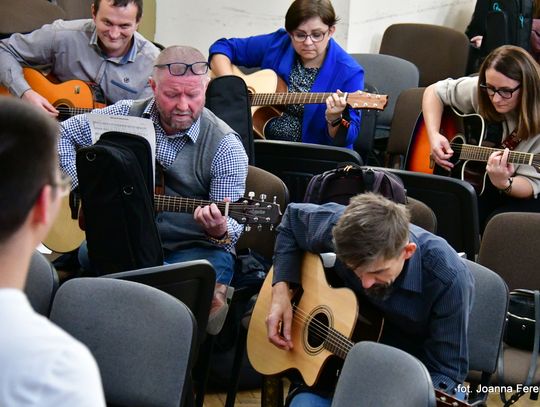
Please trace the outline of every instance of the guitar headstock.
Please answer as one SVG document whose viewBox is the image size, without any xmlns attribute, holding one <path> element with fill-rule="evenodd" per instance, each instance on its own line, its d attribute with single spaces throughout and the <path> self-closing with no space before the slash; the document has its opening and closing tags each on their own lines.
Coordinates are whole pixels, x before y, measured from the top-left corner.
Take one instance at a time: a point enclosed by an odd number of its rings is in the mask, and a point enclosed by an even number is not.
<svg viewBox="0 0 540 407">
<path fill-rule="evenodd" d="M 466 403 L 465 401 L 459 400 L 452 396 L 447 394 L 440 390 L 435 389 L 436 399 L 436 403 L 437 407 L 471 407 L 471 404 Z"/>
<path fill-rule="evenodd" d="M 362 91 L 356 91 L 347 95 L 347 103 L 354 109 L 363 109 L 384 110 L 388 102 L 388 95 L 370 93 Z"/>
<path fill-rule="evenodd" d="M 234 203 L 230 204 L 228 215 L 241 224 L 250 225 L 270 225 L 271 228 L 279 222 L 282 215 L 279 204 L 275 202 L 275 197 L 273 202 L 266 201 L 267 196 L 261 193 L 260 200 L 254 199 L 254 193 L 250 192 L 247 197 L 241 199 Z"/>
</svg>

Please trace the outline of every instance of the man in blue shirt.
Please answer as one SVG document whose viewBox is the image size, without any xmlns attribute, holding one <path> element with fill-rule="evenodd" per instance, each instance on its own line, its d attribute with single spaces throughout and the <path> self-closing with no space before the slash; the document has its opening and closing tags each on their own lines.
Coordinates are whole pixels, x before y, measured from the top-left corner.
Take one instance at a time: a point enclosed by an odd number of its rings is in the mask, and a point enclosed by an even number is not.
<svg viewBox="0 0 540 407">
<path fill-rule="evenodd" d="M 272 343 L 283 349 L 291 349 L 292 289 L 301 282 L 300 270 L 301 252 L 306 251 L 318 253 L 335 251 L 337 256 L 335 271 L 339 278 L 359 296 L 374 305 L 385 319 L 381 342 L 400 348 L 419 358 L 426 366 L 431 375 L 434 386 L 448 393 L 453 393 L 458 384 L 463 383 L 468 371 L 467 325 L 473 298 L 474 282 L 472 275 L 463 261 L 445 240 L 409 223 L 409 215 L 406 208 L 379 195 L 370 193 L 355 196 L 347 207 L 333 203 L 321 205 L 305 204 L 289 204 L 279 227 L 275 248 L 272 304 L 267 320 L 268 337 Z M 331 397 L 325 392 L 319 394 L 301 393 L 293 398 L 291 407 L 315 402 L 314 398 L 323 405 L 330 405 Z"/>
</svg>

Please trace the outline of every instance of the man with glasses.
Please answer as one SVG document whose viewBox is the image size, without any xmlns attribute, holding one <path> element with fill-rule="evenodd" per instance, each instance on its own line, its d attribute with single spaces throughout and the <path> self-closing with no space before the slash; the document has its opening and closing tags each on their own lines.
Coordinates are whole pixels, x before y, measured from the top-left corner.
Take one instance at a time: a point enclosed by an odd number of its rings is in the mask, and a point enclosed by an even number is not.
<svg viewBox="0 0 540 407">
<path fill-rule="evenodd" d="M 84 345 L 34 311 L 23 291 L 31 259 L 39 242 L 45 237 L 59 209 L 61 195 L 69 190 L 69 178 L 60 176 L 55 150 L 58 136 L 58 124 L 36 108 L 13 98 L 0 97 L 0 168 L 4 176 L 0 184 L 0 327 L 0 406 L 38 405 L 43 406 L 105 406 L 102 384 L 95 360 Z"/>
<path fill-rule="evenodd" d="M 264 127 L 264 138 L 328 145 L 337 145 L 352 148 L 359 133 L 360 123 L 360 114 L 346 103 L 346 93 L 364 89 L 364 71 L 352 57 L 333 40 L 337 19 L 330 1 L 295 0 L 290 6 L 285 17 L 285 29 L 280 29 L 273 33 L 245 38 L 220 39 L 211 46 L 209 52 L 212 72 L 217 76 L 233 74 L 232 64 L 251 68 L 256 67 L 273 69 L 289 92 L 335 92 L 322 104 L 298 104 L 285 106 L 283 114 L 268 121 Z"/>
<path fill-rule="evenodd" d="M 496 49 L 489 54 L 484 61 L 477 76 L 443 80 L 429 86 L 424 93 L 422 109 L 431 149 L 431 154 L 436 164 L 450 171 L 456 163 L 452 158 L 454 154 L 449 139 L 442 135 L 440 129 L 444 106 L 450 106 L 464 114 L 477 113 L 490 123 L 501 123 L 502 132 L 499 136 L 497 150 L 490 155 L 485 166 L 484 190 L 478 198 L 480 227 L 482 231 L 489 219 L 497 213 L 513 211 L 532 212 L 540 212 L 540 202 L 537 198 L 540 191 L 540 175 L 536 169 L 522 160 L 517 161 L 510 156 L 510 150 L 536 154 L 540 152 L 540 68 L 530 54 L 518 47 L 506 45 Z"/>
<path fill-rule="evenodd" d="M 193 48 L 185 46 L 171 46 L 162 51 L 156 60 L 150 81 L 154 96 L 144 100 L 124 100 L 103 109 L 94 110 L 93 113 L 113 115 L 138 116 L 149 119 L 153 122 L 156 134 L 156 160 L 161 168 L 165 184 L 165 194 L 214 201 L 232 200 L 236 201 L 244 196 L 247 171 L 247 156 L 238 134 L 205 107 L 205 92 L 209 81 L 208 66 L 201 52 Z M 233 275 L 234 263 L 233 248 L 243 229 L 235 220 L 220 213 L 216 204 L 196 209 L 194 215 L 183 213 L 160 213 L 155 216 L 163 246 L 166 263 L 172 263 L 196 259 L 208 259 L 216 271 L 216 289 L 209 322 L 209 332 L 216 333 L 220 328 L 227 313 L 226 292 Z M 78 115 L 62 122 L 59 145 L 60 167 L 72 177 L 74 186 L 78 185 L 75 161 L 77 148 L 91 144 L 90 126 L 86 115 Z M 88 263 L 81 259 L 82 264 Z"/>
<path fill-rule="evenodd" d="M 136 32 L 143 12 L 143 0 L 94 0 L 92 7 L 92 19 L 66 21 L 58 20 L 26 35 L 16 33 L 0 42 L 0 84 L 4 85 L 13 94 L 43 109 L 53 116 L 58 116 L 59 112 L 55 107 L 28 83 L 23 74 L 22 66 L 38 67 L 49 72 L 60 82 L 76 79 L 97 84 L 103 92 L 106 103 L 113 103 L 119 100 L 142 98 L 152 95 L 148 80 L 155 59 L 159 53 L 159 49 L 152 43 Z M 67 97 L 62 91 L 57 97 Z"/>
</svg>

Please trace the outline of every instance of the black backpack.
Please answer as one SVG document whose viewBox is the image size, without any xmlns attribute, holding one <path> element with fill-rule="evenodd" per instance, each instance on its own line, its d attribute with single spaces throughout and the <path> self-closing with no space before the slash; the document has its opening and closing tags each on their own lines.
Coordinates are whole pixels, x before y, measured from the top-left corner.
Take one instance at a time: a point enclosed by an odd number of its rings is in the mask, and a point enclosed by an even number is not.
<svg viewBox="0 0 540 407">
<path fill-rule="evenodd" d="M 323 204 L 330 202 L 334 202 L 347 205 L 352 196 L 369 191 L 378 193 L 398 203 L 407 204 L 406 192 L 403 182 L 399 177 L 392 173 L 380 168 L 363 168 L 353 163 L 340 163 L 336 169 L 328 170 L 321 174 L 313 176 L 308 184 L 304 198 L 304 202 L 309 203 Z"/>
<path fill-rule="evenodd" d="M 115 132 L 107 132 L 93 145 L 81 148 L 77 151 L 76 162 L 88 248 L 88 252 L 93 271 L 99 275 L 139 268 L 155 266 L 163 264 L 163 253 L 160 239 L 154 219 L 153 192 L 153 180 L 154 176 L 149 142 L 142 137 L 130 134 Z"/>
<path fill-rule="evenodd" d="M 530 40 L 532 28 L 532 21 L 534 10 L 534 0 L 490 0 L 490 6 L 486 18 L 485 33 L 482 40 L 481 51 L 482 55 L 486 55 L 494 49 L 503 45 L 515 45 L 530 51 Z"/>
<path fill-rule="evenodd" d="M 212 79 L 206 91 L 206 107 L 227 124 L 240 135 L 243 144 L 249 160 L 250 165 L 254 165 L 254 155 L 253 128 L 251 106 L 248 89 L 245 82 L 241 77 L 233 75 L 227 75 Z"/>
</svg>

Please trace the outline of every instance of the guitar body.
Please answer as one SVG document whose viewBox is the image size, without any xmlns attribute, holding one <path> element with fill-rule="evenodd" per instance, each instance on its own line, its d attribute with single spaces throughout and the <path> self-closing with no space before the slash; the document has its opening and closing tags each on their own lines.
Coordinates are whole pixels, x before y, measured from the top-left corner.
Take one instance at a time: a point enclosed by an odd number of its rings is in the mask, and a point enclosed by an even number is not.
<svg viewBox="0 0 540 407">
<path fill-rule="evenodd" d="M 322 369 L 329 357 L 335 353 L 326 349 L 323 343 L 326 337 L 321 329 L 321 324 L 338 332 L 347 338 L 351 338 L 357 322 L 358 314 L 357 300 L 353 291 L 347 288 L 331 288 L 327 283 L 322 264 L 319 256 L 311 253 L 306 253 L 302 263 L 302 294 L 296 306 L 293 317 L 292 330 L 293 349 L 289 351 L 282 350 L 276 347 L 268 341 L 265 320 L 271 305 L 273 269 L 271 269 L 261 289 L 251 317 L 247 340 L 247 353 L 252 366 L 259 372 L 265 375 L 272 375 L 292 369 L 298 370 L 308 386 L 314 385 L 319 377 Z M 380 336 L 380 325 L 373 323 L 373 327 L 371 340 L 377 340 Z M 373 322 L 369 321 L 367 326 Z"/>
<path fill-rule="evenodd" d="M 100 88 L 96 85 L 79 80 L 71 80 L 61 83 L 53 83 L 39 71 L 31 68 L 23 68 L 24 76 L 31 88 L 48 100 L 52 105 L 60 111 L 59 120 L 63 120 L 75 114 L 82 113 L 95 108 L 106 107 L 105 100 Z M 9 91 L 4 87 L 0 87 L 0 94 L 4 94 L 9 95 Z"/>
<path fill-rule="evenodd" d="M 287 92 L 287 85 L 279 78 L 275 72 L 270 69 L 265 69 L 249 74 L 245 74 L 235 66 L 233 66 L 233 74 L 242 78 L 246 83 L 249 94 L 263 93 Z M 251 106 L 252 115 L 253 129 L 256 137 L 260 139 L 265 139 L 264 132 L 264 128 L 269 120 L 282 114 L 282 111 L 276 106 Z"/>
<path fill-rule="evenodd" d="M 70 196 L 65 196 L 61 202 L 59 212 L 55 221 L 52 225 L 46 237 L 42 242 L 44 246 L 53 251 L 59 253 L 68 253 L 78 248 L 85 238 L 85 232 L 79 227 L 78 211 L 78 204 L 75 212 L 77 216 L 73 217 L 72 212 L 70 205 Z"/>
</svg>

